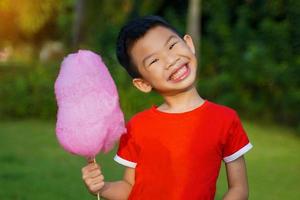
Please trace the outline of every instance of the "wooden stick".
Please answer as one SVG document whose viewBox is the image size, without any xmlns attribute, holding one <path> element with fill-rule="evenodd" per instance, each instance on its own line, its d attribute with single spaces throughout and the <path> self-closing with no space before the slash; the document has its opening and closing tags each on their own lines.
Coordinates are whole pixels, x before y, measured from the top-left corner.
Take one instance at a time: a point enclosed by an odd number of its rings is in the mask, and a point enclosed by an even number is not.
<svg viewBox="0 0 300 200">
<path fill-rule="evenodd" d="M 91 157 L 87 158 L 87 160 L 89 164 L 92 163 L 96 163 L 96 161 L 95 157 Z M 97 194 L 97 200 L 101 200 L 100 193 L 99 191 Z"/>
</svg>

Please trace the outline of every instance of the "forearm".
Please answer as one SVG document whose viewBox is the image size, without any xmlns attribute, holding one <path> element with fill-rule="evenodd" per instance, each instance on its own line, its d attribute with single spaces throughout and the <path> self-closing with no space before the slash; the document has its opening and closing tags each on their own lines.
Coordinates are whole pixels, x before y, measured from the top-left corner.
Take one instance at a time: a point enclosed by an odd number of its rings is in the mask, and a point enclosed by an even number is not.
<svg viewBox="0 0 300 200">
<path fill-rule="evenodd" d="M 132 187 L 129 183 L 123 180 L 119 181 L 111 182 L 106 182 L 101 190 L 100 195 L 106 199 L 111 200 L 126 200 L 128 197 L 131 191 Z"/>
<path fill-rule="evenodd" d="M 224 195 L 223 200 L 248 200 L 248 190 L 249 192 L 247 179 L 246 166 L 245 161 L 243 156 L 242 156 L 232 162 L 226 163 L 226 168 L 228 184 L 228 188 L 229 188 L 226 194 Z"/>
<path fill-rule="evenodd" d="M 231 187 L 233 188 L 229 188 L 229 189 L 225 195 L 224 194 L 223 200 L 248 200 L 248 190 L 244 189 L 246 188 L 240 187 Z"/>
</svg>

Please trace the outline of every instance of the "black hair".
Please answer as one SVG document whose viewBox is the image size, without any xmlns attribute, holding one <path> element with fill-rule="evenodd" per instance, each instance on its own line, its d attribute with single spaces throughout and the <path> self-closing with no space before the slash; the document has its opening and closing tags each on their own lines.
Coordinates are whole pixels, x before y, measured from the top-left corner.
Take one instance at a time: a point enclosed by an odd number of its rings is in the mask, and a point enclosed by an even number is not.
<svg viewBox="0 0 300 200">
<path fill-rule="evenodd" d="M 140 78 L 141 76 L 137 68 L 132 61 L 131 57 L 128 51 L 136 41 L 142 37 L 151 29 L 157 26 L 162 26 L 167 28 L 171 30 L 181 37 L 177 30 L 162 18 L 158 16 L 152 15 L 148 15 L 150 16 L 146 16 L 139 18 L 133 20 L 124 25 L 120 31 L 119 34 L 117 41 L 116 49 L 116 53 L 119 63 L 125 68 L 129 75 L 133 78 Z"/>
</svg>

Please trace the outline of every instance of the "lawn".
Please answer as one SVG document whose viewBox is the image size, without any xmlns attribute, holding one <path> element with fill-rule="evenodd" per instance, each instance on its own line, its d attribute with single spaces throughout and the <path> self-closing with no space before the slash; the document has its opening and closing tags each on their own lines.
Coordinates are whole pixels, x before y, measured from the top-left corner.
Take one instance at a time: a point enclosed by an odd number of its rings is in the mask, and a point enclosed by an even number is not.
<svg viewBox="0 0 300 200">
<path fill-rule="evenodd" d="M 0 122 L 0 200 L 61 200 L 70 199 L 75 200 L 96 199 L 87 192 L 81 180 L 81 169 L 85 164 L 85 160 L 77 156 L 73 156 L 63 150 L 56 141 L 54 130 L 54 122 L 47 122 L 35 120 Z M 291 130 L 273 125 L 259 125 L 248 122 L 245 122 L 245 128 L 254 147 L 246 156 L 250 188 L 250 199 L 257 200 L 280 200 L 284 199 L 295 200 L 300 199 L 300 138 Z M 102 155 L 97 157 L 98 162 L 102 163 L 103 172 L 107 180 L 116 180 L 122 177 L 122 167 L 117 164 L 112 160 L 115 150 L 106 155 Z M 222 168 L 218 185 L 216 199 L 221 199 L 222 194 L 226 191 L 226 182 L 224 168 Z"/>
</svg>

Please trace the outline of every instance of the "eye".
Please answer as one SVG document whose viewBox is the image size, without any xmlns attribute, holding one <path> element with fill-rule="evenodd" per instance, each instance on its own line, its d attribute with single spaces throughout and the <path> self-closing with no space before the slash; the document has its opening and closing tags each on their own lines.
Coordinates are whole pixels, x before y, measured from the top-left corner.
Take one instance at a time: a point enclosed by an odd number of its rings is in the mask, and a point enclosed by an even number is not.
<svg viewBox="0 0 300 200">
<path fill-rule="evenodd" d="M 154 59 L 154 60 L 150 62 L 149 66 L 157 62 L 158 60 L 159 59 Z"/>
<path fill-rule="evenodd" d="M 177 43 L 178 42 L 174 42 L 169 48 L 171 50 Z"/>
</svg>

